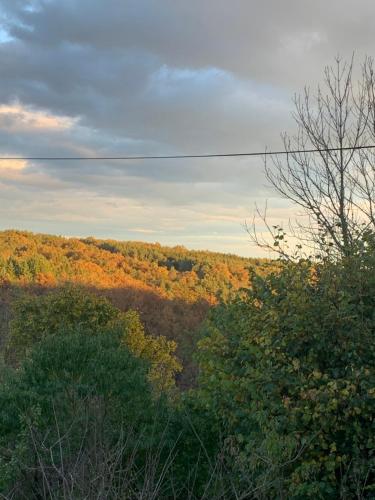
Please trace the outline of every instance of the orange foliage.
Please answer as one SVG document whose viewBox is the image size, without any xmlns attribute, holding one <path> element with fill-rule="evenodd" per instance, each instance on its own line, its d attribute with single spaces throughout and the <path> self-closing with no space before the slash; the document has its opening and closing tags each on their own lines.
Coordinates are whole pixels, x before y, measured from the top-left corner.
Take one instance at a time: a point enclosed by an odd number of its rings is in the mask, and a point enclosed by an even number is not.
<svg viewBox="0 0 375 500">
<path fill-rule="evenodd" d="M 206 317 L 209 307 L 223 300 L 229 300 L 239 289 L 248 285 L 250 266 L 257 265 L 259 261 L 224 254 L 202 251 L 190 251 L 181 246 L 163 247 L 159 244 L 108 240 L 68 238 L 20 231 L 2 231 L 0 235 L 0 282 L 4 292 L 4 285 L 26 288 L 34 293 L 42 293 L 46 289 L 63 285 L 68 282 L 82 285 L 108 297 L 121 310 L 137 309 L 148 332 L 155 335 L 164 335 L 178 342 L 180 356 L 186 344 L 190 345 L 199 326 Z"/>
</svg>

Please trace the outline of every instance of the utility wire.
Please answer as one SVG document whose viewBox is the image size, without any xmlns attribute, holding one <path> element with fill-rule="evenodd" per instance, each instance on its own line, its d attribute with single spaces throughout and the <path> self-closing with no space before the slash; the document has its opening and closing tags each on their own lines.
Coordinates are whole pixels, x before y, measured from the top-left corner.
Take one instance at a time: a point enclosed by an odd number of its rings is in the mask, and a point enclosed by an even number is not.
<svg viewBox="0 0 375 500">
<path fill-rule="evenodd" d="M 352 146 L 337 148 L 326 148 L 318 149 L 296 150 L 269 151 L 259 152 L 229 153 L 197 154 L 165 155 L 157 155 L 117 156 L 105 156 L 85 157 L 81 156 L 77 157 L 69 157 L 61 156 L 53 157 L 49 156 L 31 157 L 8 157 L 0 156 L 0 161 L 26 160 L 27 161 L 76 161 L 125 160 L 142 160 L 165 159 L 178 159 L 201 158 L 237 157 L 271 156 L 272 155 L 288 155 L 308 153 L 318 153 L 353 150 L 375 149 L 375 145 L 368 145 L 364 146 Z"/>
</svg>

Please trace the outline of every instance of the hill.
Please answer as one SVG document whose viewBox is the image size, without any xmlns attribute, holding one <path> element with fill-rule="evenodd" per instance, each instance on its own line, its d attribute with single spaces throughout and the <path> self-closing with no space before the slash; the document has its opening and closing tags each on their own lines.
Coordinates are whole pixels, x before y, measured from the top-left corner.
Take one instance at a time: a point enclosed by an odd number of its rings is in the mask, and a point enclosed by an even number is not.
<svg viewBox="0 0 375 500">
<path fill-rule="evenodd" d="M 209 308 L 221 301 L 227 301 L 241 288 L 248 285 L 250 267 L 259 265 L 265 261 L 206 251 L 191 251 L 182 246 L 168 247 L 149 243 L 81 238 L 70 238 L 20 231 L 8 230 L 0 232 L 0 282 L 1 286 L 2 338 L 6 337 L 11 303 L 14 298 L 24 292 L 36 294 L 71 283 L 83 286 L 109 298 L 116 306 L 123 310 L 134 309 L 138 310 L 148 332 L 154 335 L 161 334 L 177 341 L 180 358 L 189 358 L 200 325 L 207 315 Z"/>
<path fill-rule="evenodd" d="M 184 246 L 164 247 L 157 243 L 149 243 L 108 240 L 68 238 L 20 231 L 1 231 L 0 236 L 0 279 L 4 282 L 52 286 L 62 282 L 71 281 L 103 288 L 122 286 L 149 287 L 164 297 L 181 299 L 192 302 L 202 298 L 211 303 L 228 298 L 231 291 L 248 284 L 248 267 L 257 264 L 259 260 L 244 258 L 233 255 L 223 254 L 206 251 L 189 251 Z"/>
</svg>

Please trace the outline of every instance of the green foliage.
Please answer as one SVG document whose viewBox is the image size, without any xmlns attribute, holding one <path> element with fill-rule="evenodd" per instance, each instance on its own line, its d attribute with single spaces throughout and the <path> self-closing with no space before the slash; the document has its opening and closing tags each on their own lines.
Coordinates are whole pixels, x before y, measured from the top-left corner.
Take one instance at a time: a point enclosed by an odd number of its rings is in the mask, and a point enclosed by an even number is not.
<svg viewBox="0 0 375 500">
<path fill-rule="evenodd" d="M 123 342 L 133 354 L 149 362 L 150 366 L 149 377 L 158 392 L 173 388 L 175 375 L 182 369 L 174 354 L 176 344 L 162 337 L 154 337 L 146 334 L 137 312 L 131 311 L 123 313 L 117 309 L 107 300 L 78 288 L 69 286 L 58 291 L 49 293 L 39 297 L 29 296 L 15 302 L 10 329 L 8 352 L 8 359 L 18 362 L 23 359 L 35 344 L 52 335 L 65 334 L 70 331 L 81 331 L 87 335 L 117 331 Z"/>
<path fill-rule="evenodd" d="M 176 357 L 173 354 L 176 348 L 176 342 L 168 340 L 164 336 L 154 337 L 145 334 L 144 328 L 136 311 L 129 311 L 120 315 L 121 331 L 126 332 L 123 336 L 123 342 L 134 355 L 150 362 L 149 377 L 150 382 L 160 391 L 167 390 L 173 387 L 175 380 L 175 375 L 180 372 L 182 368 Z"/>
<path fill-rule="evenodd" d="M 288 498 L 373 498 L 375 484 L 374 470 L 375 464 L 375 345 L 374 341 L 375 321 L 373 312 L 375 307 L 375 253 L 368 241 L 352 257 L 340 262 L 327 262 L 313 265 L 309 262 L 285 263 L 280 273 L 272 273 L 266 277 L 252 276 L 252 288 L 245 295 L 229 305 L 218 308 L 213 314 L 199 348 L 201 379 L 200 397 L 222 420 L 236 443 L 237 455 L 243 458 L 261 485 L 268 476 L 266 496 L 274 498 L 284 495 Z M 274 470 L 273 478 L 268 475 Z"/>
<path fill-rule="evenodd" d="M 89 334 L 108 327 L 119 316 L 119 312 L 106 300 L 72 287 L 67 287 L 59 291 L 40 296 L 27 296 L 14 303 L 13 310 L 13 318 L 10 325 L 10 345 L 16 352 L 19 359 L 23 358 L 28 350 L 33 347 L 35 343 L 43 339 L 47 336 L 73 329 L 82 328 Z"/>
<path fill-rule="evenodd" d="M 118 336 L 110 333 L 89 335 L 78 332 L 48 336 L 36 346 L 18 371 L 5 379 L 0 387 L 0 491 L 37 499 L 37 492 L 44 493 L 50 488 L 56 493 L 64 490 L 64 481 L 68 483 L 75 474 L 77 483 L 72 484 L 72 488 L 87 480 L 84 473 L 88 474 L 88 484 L 84 483 L 84 488 L 101 487 L 105 478 L 95 477 L 96 461 L 110 460 L 112 469 L 107 474 L 116 474 L 116 469 L 123 470 L 131 458 L 133 468 L 144 467 L 146 458 L 153 448 L 157 449 L 166 424 L 167 411 L 162 400 L 155 400 L 146 377 L 146 365 L 121 346 Z M 113 448 L 116 455 L 108 453 Z M 133 483 L 142 480 L 135 477 Z M 125 437 L 119 445 L 120 436 Z M 91 489 L 91 495 L 98 492 Z"/>
<path fill-rule="evenodd" d="M 69 487 L 68 498 L 90 498 L 101 491 L 104 498 L 127 498 L 204 498 L 209 498 L 220 486 L 220 477 L 216 469 L 221 444 L 217 425 L 210 412 L 200 406 L 200 402 L 186 395 L 175 408 L 167 398 L 156 399 L 147 378 L 147 364 L 130 353 L 116 332 L 93 332 L 89 335 L 80 329 L 47 336 L 32 348 L 18 370 L 4 375 L 0 389 L 0 491 L 16 497 L 21 494 L 34 499 L 48 491 L 58 498 Z"/>
<path fill-rule="evenodd" d="M 174 408 L 169 426 L 169 442 L 176 442 L 174 459 L 170 466 L 168 475 L 171 477 L 176 491 L 182 492 L 177 496 L 171 498 L 200 498 L 227 498 L 219 495 L 223 493 L 220 489 L 222 485 L 221 468 L 224 449 L 223 436 L 221 432 L 219 420 L 216 415 L 212 413 L 211 408 L 207 408 L 200 399 L 187 392 L 183 394 Z"/>
<path fill-rule="evenodd" d="M 121 311 L 104 298 L 71 285 L 39 296 L 25 296 L 14 304 L 7 355 L 17 370 L 2 365 L 0 374 L 0 486 L 16 499 L 20 491 L 34 499 L 41 490 L 47 469 L 50 491 L 61 496 L 61 480 L 57 478 L 63 469 L 75 480 L 73 498 L 90 498 L 99 491 L 106 498 L 183 498 L 326 499 L 375 498 L 375 236 L 367 232 L 350 256 L 339 259 L 324 247 L 319 262 L 293 259 L 254 267 L 250 272 L 250 288 L 238 291 L 226 266 L 214 259 L 204 262 L 180 246 L 168 251 L 161 246 L 84 240 L 85 251 L 108 252 L 123 267 L 123 258 L 132 259 L 139 277 L 150 271 L 150 278 L 174 294 L 179 286 L 199 288 L 222 300 L 204 326 L 198 348 L 199 384 L 187 393 L 166 398 L 181 367 L 174 355 L 176 344 L 164 337 L 148 335 L 136 310 Z M 69 261 L 82 259 L 77 248 L 64 240 Z M 26 251 L 27 242 L 6 258 L 20 260 Z M 163 315 L 157 303 L 152 309 L 152 321 Z M 55 245 L 55 239 L 45 237 L 44 245 Z M 166 323 L 175 321 L 173 314 L 162 317 Z M 227 293 L 216 283 L 226 279 Z M 283 242 L 283 232 L 277 231 L 276 243 Z M 110 484 L 98 483 L 98 478 L 110 478 Z M 165 269 L 165 282 L 159 269 Z M 222 272 L 217 281 L 213 274 Z M 80 463 L 81 470 L 71 466 Z"/>
</svg>

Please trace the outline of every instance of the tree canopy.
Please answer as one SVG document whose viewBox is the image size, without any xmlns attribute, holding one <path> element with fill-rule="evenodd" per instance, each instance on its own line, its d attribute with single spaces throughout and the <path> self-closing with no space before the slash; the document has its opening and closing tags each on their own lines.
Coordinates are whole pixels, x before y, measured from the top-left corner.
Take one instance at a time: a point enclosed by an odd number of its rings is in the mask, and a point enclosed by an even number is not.
<svg viewBox="0 0 375 500">
<path fill-rule="evenodd" d="M 121 342 L 136 356 L 149 362 L 149 377 L 157 390 L 171 389 L 174 384 L 176 374 L 181 370 L 181 366 L 174 354 L 176 343 L 162 336 L 154 337 L 146 334 L 137 312 L 130 310 L 124 313 L 117 309 L 107 299 L 89 293 L 82 289 L 69 286 L 60 290 L 40 296 L 30 296 L 24 297 L 14 304 L 8 346 L 8 357 L 15 363 L 19 363 L 35 345 L 47 337 L 55 335 L 64 335 L 68 332 L 80 330 L 83 334 L 91 336 L 99 333 L 105 335 L 111 332 L 116 332 Z"/>
</svg>

